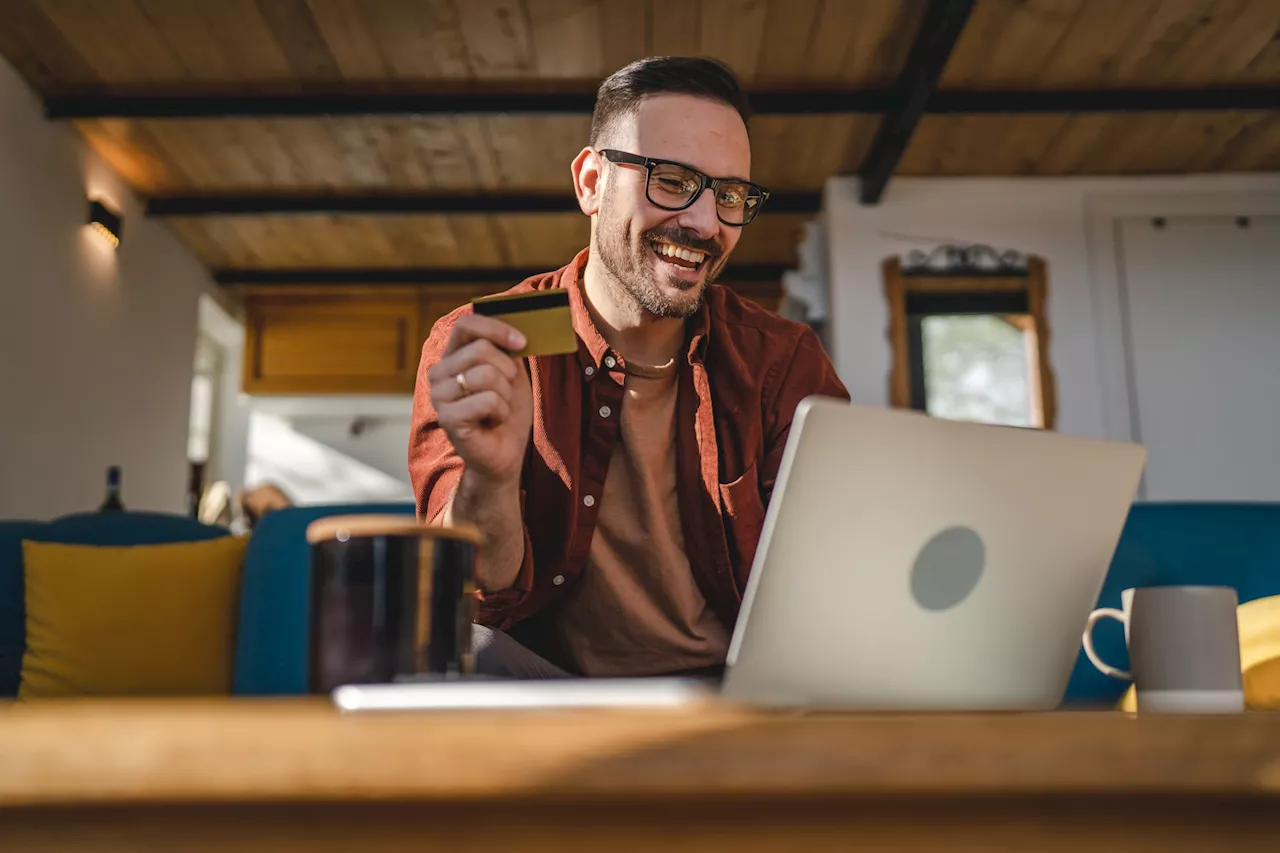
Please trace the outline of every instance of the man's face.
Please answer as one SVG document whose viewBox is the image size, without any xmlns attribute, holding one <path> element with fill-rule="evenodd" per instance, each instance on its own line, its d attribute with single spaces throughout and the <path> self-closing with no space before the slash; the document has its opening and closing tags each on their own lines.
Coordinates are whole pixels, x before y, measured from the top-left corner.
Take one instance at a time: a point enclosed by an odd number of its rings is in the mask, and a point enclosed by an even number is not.
<svg viewBox="0 0 1280 853">
<path fill-rule="evenodd" d="M 646 197 L 646 170 L 642 167 L 610 163 L 605 166 L 605 181 L 596 226 L 596 249 L 606 270 L 650 316 L 685 319 L 698 309 L 704 288 L 721 272 L 740 237 L 742 228 L 724 224 L 717 216 L 714 193 L 707 188 L 688 209 L 672 212 L 655 206 Z M 685 95 L 660 95 L 646 97 L 632 116 L 622 118 L 598 147 L 618 149 L 639 156 L 680 162 L 713 177 L 750 178 L 750 145 L 744 122 L 732 107 L 711 100 Z M 674 249 L 694 259 L 670 254 Z"/>
</svg>

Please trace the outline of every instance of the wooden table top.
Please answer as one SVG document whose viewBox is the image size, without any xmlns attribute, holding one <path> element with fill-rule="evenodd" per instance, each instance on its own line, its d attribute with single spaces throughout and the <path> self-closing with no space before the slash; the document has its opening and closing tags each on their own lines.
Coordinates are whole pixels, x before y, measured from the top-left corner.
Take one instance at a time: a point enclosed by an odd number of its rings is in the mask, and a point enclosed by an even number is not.
<svg viewBox="0 0 1280 853">
<path fill-rule="evenodd" d="M 1068 794 L 1149 794 L 1280 795 L 1280 715 L 1262 714 L 1216 717 L 1133 716 L 1121 712 L 975 715 L 883 715 L 759 712 L 714 703 L 668 711 L 511 711 L 340 715 L 325 700 L 213 700 L 79 701 L 0 706 L 0 808 L 42 804 L 262 802 L 316 802 L 346 800 L 465 801 L 624 797 L 630 802 L 695 797 L 785 796 Z"/>
</svg>

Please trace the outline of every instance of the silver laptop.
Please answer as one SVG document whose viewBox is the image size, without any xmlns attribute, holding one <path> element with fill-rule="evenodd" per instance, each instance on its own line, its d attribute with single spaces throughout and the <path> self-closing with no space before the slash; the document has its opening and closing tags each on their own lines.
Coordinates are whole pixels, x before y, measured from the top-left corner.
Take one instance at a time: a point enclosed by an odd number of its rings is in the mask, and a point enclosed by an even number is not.
<svg viewBox="0 0 1280 853">
<path fill-rule="evenodd" d="M 730 699 L 765 705 L 898 710 L 1048 710 L 1060 704 L 1078 652 L 1082 628 L 1098 596 L 1139 482 L 1146 454 L 1140 446 L 1073 437 L 1048 432 L 947 421 L 909 411 L 851 406 L 843 402 L 810 398 L 797 411 L 728 656 L 723 692 Z"/>
<path fill-rule="evenodd" d="M 793 422 L 718 693 L 749 705 L 874 710 L 1050 710 L 1060 703 L 1076 658 L 1084 623 L 1097 598 L 1141 476 L 1146 454 L 1141 447 L 1030 430 L 939 420 L 916 412 L 852 406 L 844 402 L 811 397 L 800 404 Z M 686 679 L 577 679 L 569 681 L 381 685 L 339 688 L 334 698 L 342 710 L 555 707 L 671 707 L 706 699 L 716 688 Z"/>
</svg>

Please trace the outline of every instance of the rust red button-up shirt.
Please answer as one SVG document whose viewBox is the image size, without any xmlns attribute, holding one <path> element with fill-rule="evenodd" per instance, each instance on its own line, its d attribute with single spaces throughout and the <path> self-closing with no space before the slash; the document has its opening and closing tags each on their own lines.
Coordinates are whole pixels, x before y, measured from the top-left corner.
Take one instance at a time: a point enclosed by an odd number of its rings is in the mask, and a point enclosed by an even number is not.
<svg viewBox="0 0 1280 853">
<path fill-rule="evenodd" d="M 724 286 L 708 286 L 702 306 L 687 322 L 686 347 L 681 355 L 676 408 L 677 495 L 689 563 L 705 599 L 730 630 L 735 623 L 796 406 L 807 395 L 849 398 L 815 332 L 745 300 Z M 597 332 L 584 301 L 580 279 L 588 253 L 584 249 L 567 267 L 521 282 L 511 292 L 566 288 L 579 341 L 577 354 L 527 359 L 534 404 L 533 428 L 522 477 L 525 547 L 524 561 L 511 589 L 480 595 L 479 622 L 506 630 L 545 611 L 586 568 L 604 483 L 621 419 L 601 416 L 601 411 L 620 412 L 624 398 L 624 361 Z M 408 459 L 420 519 L 435 519 L 446 508 L 460 480 L 464 466 L 438 422 L 430 397 L 428 369 L 441 358 L 457 318 L 472 309 L 465 305 L 439 321 L 424 345 L 418 373 Z"/>
</svg>

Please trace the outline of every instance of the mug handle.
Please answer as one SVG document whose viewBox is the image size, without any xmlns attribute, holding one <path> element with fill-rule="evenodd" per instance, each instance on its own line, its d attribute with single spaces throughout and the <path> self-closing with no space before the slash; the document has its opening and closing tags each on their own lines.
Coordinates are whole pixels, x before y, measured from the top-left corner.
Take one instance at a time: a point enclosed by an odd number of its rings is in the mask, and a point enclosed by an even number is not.
<svg viewBox="0 0 1280 853">
<path fill-rule="evenodd" d="M 1125 615 L 1123 611 L 1115 608 L 1100 608 L 1093 611 L 1089 616 L 1083 633 L 1082 642 L 1085 653 L 1090 662 L 1103 674 L 1115 678 L 1125 680 L 1133 680 L 1130 672 L 1112 666 L 1103 661 L 1096 652 L 1093 643 L 1092 632 L 1097 622 L 1105 618 L 1115 619 L 1123 624 L 1125 620 Z"/>
</svg>

